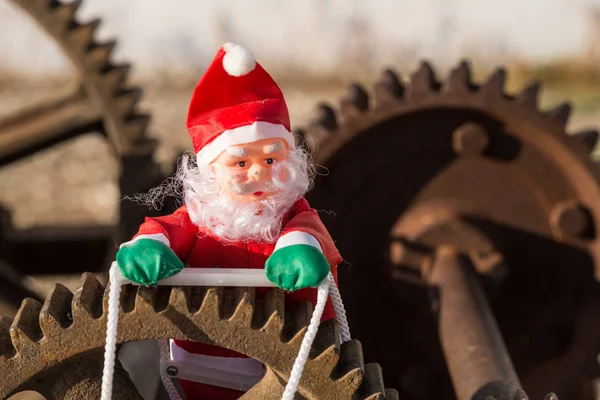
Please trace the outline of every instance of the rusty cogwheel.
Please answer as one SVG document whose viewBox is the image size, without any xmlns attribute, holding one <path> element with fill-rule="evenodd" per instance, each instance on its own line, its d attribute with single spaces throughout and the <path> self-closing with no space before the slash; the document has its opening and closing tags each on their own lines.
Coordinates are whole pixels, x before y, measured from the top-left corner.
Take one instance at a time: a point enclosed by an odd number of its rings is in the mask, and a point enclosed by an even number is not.
<svg viewBox="0 0 600 400">
<path fill-rule="evenodd" d="M 68 3 L 55 0 L 12 0 L 14 4 L 32 17 L 37 23 L 57 44 L 70 61 L 79 77 L 77 88 L 67 95 L 16 113 L 0 120 L 0 167 L 6 165 L 63 142 L 91 132 L 100 132 L 104 134 L 120 165 L 119 189 L 122 195 L 144 192 L 160 183 L 164 178 L 164 174 L 152 157 L 158 143 L 147 135 L 147 128 L 150 116 L 136 110 L 142 93 L 140 88 L 129 85 L 126 80 L 130 69 L 130 64 L 116 64 L 111 59 L 111 54 L 116 45 L 116 41 L 101 42 L 95 39 L 95 33 L 100 24 L 98 18 L 83 24 L 76 19 L 76 13 L 82 2 L 78 0 Z M 102 253 L 103 240 L 109 244 L 107 252 L 113 252 L 113 241 L 130 237 L 149 210 L 131 202 L 121 202 L 119 226 L 98 226 L 82 227 L 83 235 L 73 230 L 50 227 L 46 232 L 36 236 L 34 230 L 22 235 L 12 235 L 16 230 L 11 227 L 8 211 L 0 210 L 4 232 L 0 232 L 4 252 L 0 270 L 0 275 L 6 275 L 14 271 L 33 274 L 53 272 L 67 265 L 75 266 L 81 264 L 77 259 L 78 251 L 68 250 L 69 259 L 65 262 L 65 254 L 58 255 L 60 249 L 70 245 L 74 248 L 88 245 Z M 46 249 L 54 247 L 54 251 L 49 251 L 43 271 L 36 265 L 29 264 L 22 268 L 25 262 L 17 257 L 29 243 L 37 241 Z M 23 289 L 16 278 L 10 281 L 9 289 L 0 294 L 0 308 L 17 308 L 23 298 Z M 84 262 L 88 271 L 98 272 L 108 266 L 100 256 L 96 261 Z M 88 234 L 92 239 L 80 239 Z M 77 273 L 84 272 L 78 268 Z"/>
<path fill-rule="evenodd" d="M 99 42 L 94 37 L 100 23 L 98 19 L 85 23 L 78 22 L 75 15 L 82 2 L 78 0 L 69 3 L 53 0 L 12 0 L 14 4 L 32 17 L 37 23 L 57 44 L 70 61 L 79 77 L 77 88 L 67 95 L 32 107 L 0 119 L 0 167 L 6 165 L 75 137 L 93 132 L 103 132 L 120 163 L 121 173 L 119 184 L 121 193 L 125 195 L 145 191 L 161 182 L 164 176 L 152 157 L 157 144 L 155 140 L 147 137 L 147 127 L 150 119 L 149 115 L 138 112 L 136 108 L 143 91 L 127 84 L 127 76 L 130 68 L 130 64 L 116 64 L 110 59 L 116 41 Z M 25 289 L 13 271 L 25 272 L 21 269 L 22 260 L 11 259 L 28 240 L 17 235 L 12 235 L 15 231 L 10 224 L 10 213 L 0 209 L 3 230 L 0 234 L 4 252 L 0 265 L 0 276 L 12 275 L 12 279 L 6 281 L 5 288 L 0 295 L 0 309 L 16 309 L 24 297 Z M 118 232 L 114 233 L 114 227 L 85 227 L 86 232 L 96 236 L 108 235 L 107 243 L 111 243 L 115 236 L 129 237 L 129 233 L 138 226 L 147 210 L 137 205 L 122 202 Z M 49 235 L 36 237 L 32 230 L 33 241 L 38 240 L 47 248 L 48 237 L 52 237 L 64 247 L 64 242 L 71 243 L 78 234 L 57 229 Z M 103 259 L 93 265 L 86 262 L 88 270 L 96 271 L 103 269 Z M 45 274 L 49 268 L 62 268 L 53 264 L 54 259 L 46 260 Z M 40 269 L 35 265 L 27 265 L 27 272 L 40 273 Z M 77 252 L 69 251 L 69 257 Z M 141 177 L 139 170 L 146 171 Z"/>
<path fill-rule="evenodd" d="M 284 292 L 276 288 L 255 303 L 254 289 L 139 287 L 125 285 L 122 292 L 118 334 L 118 344 L 133 341 L 172 338 L 214 344 L 240 352 L 260 361 L 269 367 L 265 377 L 243 396 L 248 399 L 280 399 L 312 313 L 312 308 L 308 302 L 289 314 L 284 312 Z M 43 305 L 31 299 L 25 299 L 13 322 L 8 317 L 0 317 L 0 400 L 24 390 L 35 390 L 49 399 L 100 399 L 108 294 L 94 276 L 85 273 L 74 296 L 64 285 L 56 284 Z M 384 389 L 380 366 L 376 364 L 363 365 L 361 344 L 355 339 L 340 345 L 337 324 L 332 320 L 321 324 L 297 392 L 307 399 L 397 399 L 397 391 Z M 114 399 L 136 399 L 141 398 L 121 366 L 116 365 Z"/>
<path fill-rule="evenodd" d="M 466 332 L 477 332 L 483 344 L 485 335 L 460 313 L 442 329 L 435 317 L 443 298 L 435 298 L 430 269 L 432 256 L 441 245 L 453 248 L 471 257 L 493 312 L 484 322 L 495 319 L 523 387 L 532 398 L 541 398 L 552 389 L 561 398 L 593 399 L 594 381 L 600 374 L 596 359 L 600 349 L 600 288 L 595 278 L 600 277 L 600 169 L 589 157 L 599 135 L 595 130 L 568 135 L 565 129 L 571 107 L 565 103 L 546 113 L 538 110 L 539 83 L 531 84 L 515 97 L 504 92 L 505 71 L 499 68 L 481 86 L 472 82 L 469 64 L 463 61 L 441 82 L 430 65 L 424 62 L 405 84 L 392 70 L 385 70 L 371 94 L 360 84 L 352 84 L 337 110 L 327 104 L 319 104 L 316 120 L 299 134 L 299 142 L 312 150 L 315 163 L 326 167 L 327 174 L 319 175 L 307 199 L 317 210 L 346 260 L 352 265 L 340 268 L 340 283 L 353 333 L 365 347 L 365 359 L 381 363 L 387 385 L 397 388 L 402 399 L 456 399 L 452 382 L 469 382 L 477 367 L 460 379 L 446 363 L 448 342 Z M 386 330 L 374 330 L 373 326 L 386 326 Z"/>
<path fill-rule="evenodd" d="M 81 80 L 81 87 L 67 96 L 8 117 L 0 122 L 0 166 L 25 156 L 87 132 L 100 131 L 106 135 L 116 154 L 120 156 L 138 152 L 147 147 L 153 148 L 153 141 L 146 137 L 146 130 L 150 116 L 137 112 L 136 107 L 141 95 L 141 89 L 128 86 L 126 80 L 130 68 L 128 64 L 114 64 L 111 60 L 111 54 L 116 44 L 115 40 L 101 43 L 93 39 L 100 22 L 98 18 L 82 25 L 75 18 L 75 14 L 82 1 L 78 0 L 69 3 L 65 3 L 55 0 L 12 0 L 15 5 L 27 12 L 60 47 L 78 72 Z"/>
</svg>

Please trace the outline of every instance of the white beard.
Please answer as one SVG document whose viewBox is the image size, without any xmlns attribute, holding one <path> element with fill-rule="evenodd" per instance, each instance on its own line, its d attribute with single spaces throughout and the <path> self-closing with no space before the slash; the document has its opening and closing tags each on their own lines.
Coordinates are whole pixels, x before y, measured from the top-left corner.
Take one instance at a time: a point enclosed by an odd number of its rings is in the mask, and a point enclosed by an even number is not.
<svg viewBox="0 0 600 400">
<path fill-rule="evenodd" d="M 200 168 L 194 165 L 188 165 L 188 159 L 185 155 L 176 177 L 183 185 L 183 196 L 192 222 L 200 227 L 205 227 L 222 240 L 228 242 L 236 242 L 255 241 L 273 243 L 277 240 L 282 229 L 283 217 L 300 198 L 311 188 L 313 181 L 312 167 L 308 159 L 309 155 L 303 149 L 299 148 L 288 152 L 288 160 L 277 164 L 274 168 L 271 186 L 277 189 L 274 194 L 265 199 L 252 202 L 241 202 L 223 194 L 214 176 L 214 170 L 208 166 Z M 275 178 L 281 168 L 287 168 L 288 176 L 292 177 L 286 182 L 279 181 Z"/>
</svg>

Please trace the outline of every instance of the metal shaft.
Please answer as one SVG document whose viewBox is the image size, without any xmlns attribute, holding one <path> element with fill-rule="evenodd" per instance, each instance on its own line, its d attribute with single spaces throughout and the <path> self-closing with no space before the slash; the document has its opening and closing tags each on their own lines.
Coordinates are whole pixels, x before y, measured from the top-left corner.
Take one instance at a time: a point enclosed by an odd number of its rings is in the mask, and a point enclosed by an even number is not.
<svg viewBox="0 0 600 400">
<path fill-rule="evenodd" d="M 438 251 L 429 280 L 439 291 L 438 329 L 442 348 L 458 400 L 483 400 L 492 395 L 498 400 L 514 400 L 515 393 L 521 386 L 500 332 L 472 264 L 468 258 L 446 248 Z"/>
</svg>

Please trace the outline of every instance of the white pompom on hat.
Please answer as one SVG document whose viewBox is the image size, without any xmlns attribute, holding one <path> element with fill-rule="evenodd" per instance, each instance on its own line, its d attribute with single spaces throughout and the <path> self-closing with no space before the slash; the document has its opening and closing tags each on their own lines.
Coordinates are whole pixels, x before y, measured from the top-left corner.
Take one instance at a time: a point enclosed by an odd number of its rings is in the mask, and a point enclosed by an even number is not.
<svg viewBox="0 0 600 400">
<path fill-rule="evenodd" d="M 223 67 L 229 75 L 237 77 L 245 75 L 252 71 L 256 65 L 256 61 L 253 54 L 251 52 L 239 45 L 227 42 L 222 47 L 226 53 L 223 58 Z"/>
</svg>

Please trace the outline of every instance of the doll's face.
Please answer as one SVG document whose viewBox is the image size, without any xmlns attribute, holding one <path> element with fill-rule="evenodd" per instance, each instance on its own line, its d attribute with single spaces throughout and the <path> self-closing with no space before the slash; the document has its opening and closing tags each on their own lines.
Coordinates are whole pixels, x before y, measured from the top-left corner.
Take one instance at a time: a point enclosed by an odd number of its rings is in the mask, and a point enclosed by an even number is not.
<svg viewBox="0 0 600 400">
<path fill-rule="evenodd" d="M 277 169 L 278 164 L 287 160 L 288 149 L 286 143 L 281 139 L 266 139 L 259 141 L 230 147 L 222 153 L 210 164 L 214 170 L 217 181 L 224 194 L 245 202 L 250 202 L 264 199 L 276 193 L 278 189 L 273 183 L 273 178 L 283 183 L 288 179 L 284 169 Z"/>
</svg>

